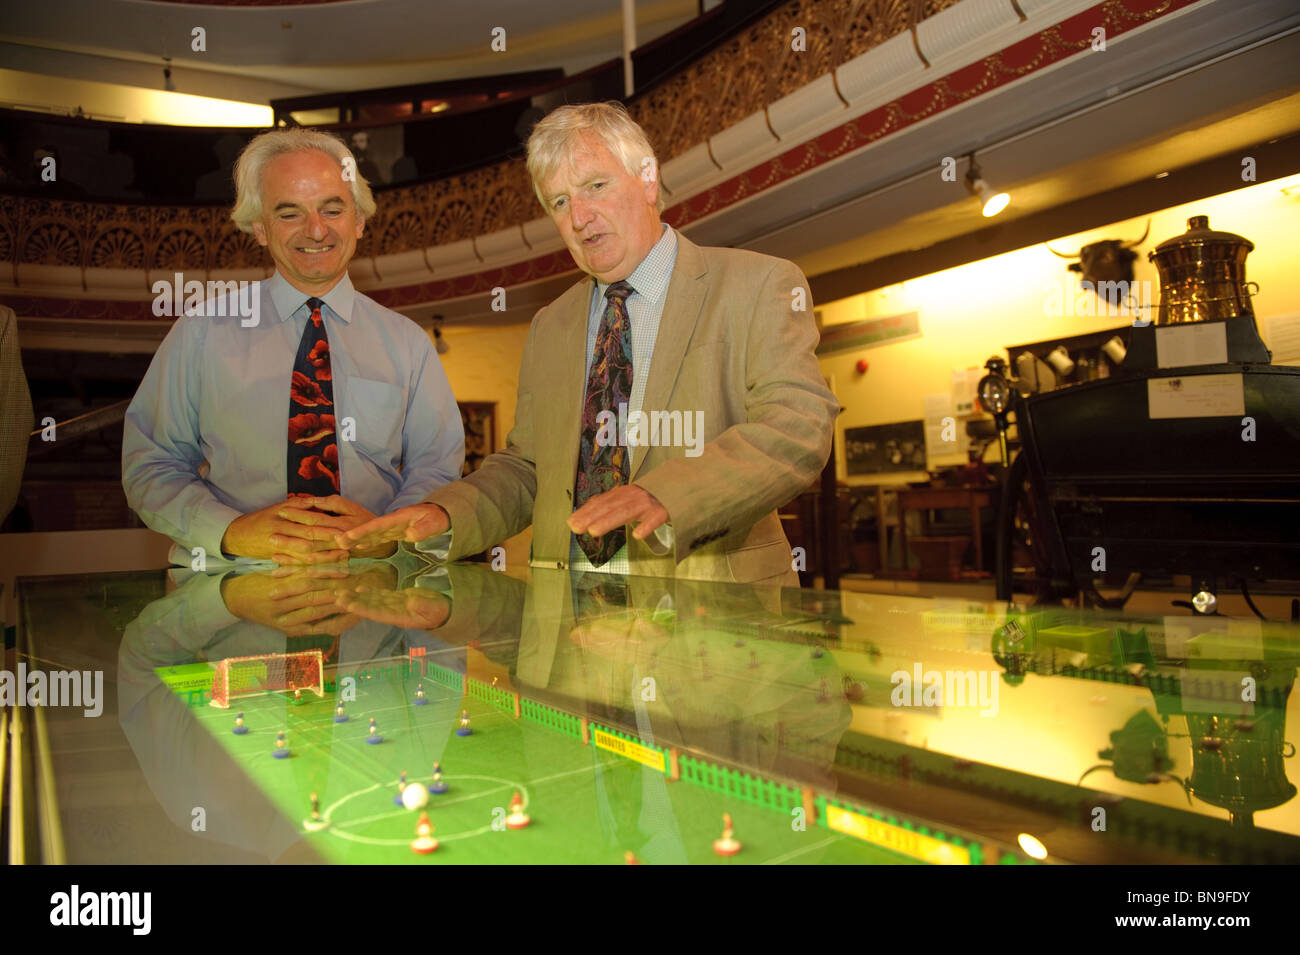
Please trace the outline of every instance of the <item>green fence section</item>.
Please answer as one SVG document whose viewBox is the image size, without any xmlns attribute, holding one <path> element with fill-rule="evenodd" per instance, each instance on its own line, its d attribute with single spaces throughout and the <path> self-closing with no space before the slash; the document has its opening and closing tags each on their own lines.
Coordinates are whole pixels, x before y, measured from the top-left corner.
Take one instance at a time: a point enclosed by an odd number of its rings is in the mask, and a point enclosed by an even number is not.
<svg viewBox="0 0 1300 955">
<path fill-rule="evenodd" d="M 683 755 L 679 758 L 680 778 L 704 788 L 766 808 L 785 813 L 801 805 L 801 794 L 797 788 L 744 773 Z"/>
<path fill-rule="evenodd" d="M 463 675 L 453 670 L 434 664 L 430 662 L 427 666 L 427 676 L 436 683 L 463 693 L 464 688 Z"/>
<path fill-rule="evenodd" d="M 579 718 L 527 699 L 521 701 L 521 711 L 522 717 L 575 738 L 581 739 L 581 722 Z"/>
<path fill-rule="evenodd" d="M 473 698 L 497 707 L 513 715 L 514 711 L 514 697 L 513 693 L 497 686 L 489 685 L 477 680 L 470 679 L 468 684 L 469 688 L 469 695 Z"/>
</svg>

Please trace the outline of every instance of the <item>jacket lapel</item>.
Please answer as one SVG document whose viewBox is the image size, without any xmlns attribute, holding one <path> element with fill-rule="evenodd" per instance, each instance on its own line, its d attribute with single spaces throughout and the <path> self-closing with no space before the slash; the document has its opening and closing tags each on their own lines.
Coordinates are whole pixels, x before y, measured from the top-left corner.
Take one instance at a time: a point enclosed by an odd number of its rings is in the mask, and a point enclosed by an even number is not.
<svg viewBox="0 0 1300 955">
<path fill-rule="evenodd" d="M 570 302 L 566 303 L 563 318 L 564 325 L 562 349 L 556 360 L 541 369 L 543 375 L 550 373 L 558 376 L 559 403 L 556 410 L 564 424 L 560 430 L 566 437 L 567 460 L 566 471 L 570 487 L 575 477 L 581 429 L 581 410 L 586 384 L 585 366 L 587 358 L 587 328 L 593 281 L 589 278 L 579 284 Z"/>
<path fill-rule="evenodd" d="M 699 247 L 678 233 L 677 255 L 654 345 L 653 355 L 642 406 L 642 413 L 666 409 L 708 291 L 707 265 Z M 643 443 L 634 450 L 631 466 L 631 481 L 635 478 L 649 450 Z"/>
</svg>

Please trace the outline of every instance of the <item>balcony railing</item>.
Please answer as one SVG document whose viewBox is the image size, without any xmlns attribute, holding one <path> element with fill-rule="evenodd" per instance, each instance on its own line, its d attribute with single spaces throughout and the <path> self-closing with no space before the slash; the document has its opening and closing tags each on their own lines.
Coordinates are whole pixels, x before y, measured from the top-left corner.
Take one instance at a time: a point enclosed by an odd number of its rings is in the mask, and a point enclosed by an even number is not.
<svg viewBox="0 0 1300 955">
<path fill-rule="evenodd" d="M 177 172 L 186 157 L 203 150 L 188 138 L 215 132 L 155 127 L 136 128 L 147 140 L 124 147 L 122 125 L 43 119 L 26 121 L 80 123 L 89 143 L 98 143 L 108 167 L 117 167 L 119 201 L 95 201 L 70 180 L 0 195 L 0 261 L 88 269 L 140 269 L 239 270 L 265 268 L 266 255 L 253 238 L 234 229 L 221 196 L 208 203 L 149 200 L 135 183 L 147 182 L 155 195 L 184 191 Z M 630 112 L 644 126 L 663 164 L 821 76 L 958 2 L 954 0 L 789 0 L 628 102 Z M 427 181 L 381 187 L 379 211 L 358 248 L 358 255 L 377 256 L 446 244 L 518 226 L 540 215 L 521 157 L 491 160 L 503 147 L 494 141 L 479 156 L 480 165 Z M 251 131 L 223 131 L 225 155 L 232 161 Z M 11 128 L 8 135 L 11 166 L 18 144 Z M 421 123 L 448 123 L 458 118 L 450 116 Z M 208 173 L 221 174 L 218 156 Z M 476 142 L 461 130 L 455 139 Z M 460 155 L 447 161 L 463 165 Z M 216 143 L 205 143 L 209 155 Z"/>
</svg>

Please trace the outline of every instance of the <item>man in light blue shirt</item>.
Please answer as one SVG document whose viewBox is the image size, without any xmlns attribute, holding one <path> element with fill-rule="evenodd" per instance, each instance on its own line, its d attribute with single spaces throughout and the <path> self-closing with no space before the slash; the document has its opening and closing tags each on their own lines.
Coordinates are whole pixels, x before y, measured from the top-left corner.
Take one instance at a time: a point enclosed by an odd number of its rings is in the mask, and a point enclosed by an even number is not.
<svg viewBox="0 0 1300 955">
<path fill-rule="evenodd" d="M 461 475 L 464 452 L 463 428 L 448 381 L 429 336 L 410 320 L 355 291 L 346 270 L 375 202 L 347 147 L 331 136 L 306 129 L 264 133 L 249 144 L 235 170 L 238 198 L 231 219 L 270 250 L 277 272 L 257 287 L 231 291 L 178 318 L 159 349 L 126 414 L 123 453 L 123 482 L 128 501 L 147 525 L 174 539 L 173 562 L 190 564 L 196 559 L 249 558 L 296 565 L 347 559 L 333 538 L 336 533 L 417 501 Z M 290 432 L 296 425 L 295 444 L 317 439 L 301 430 L 306 419 L 330 431 L 328 452 L 303 463 L 302 477 L 329 477 L 338 493 L 291 497 Z M 319 414 L 304 415 L 296 362 L 309 357 L 330 399 L 320 398 Z M 307 356 L 298 352 L 310 321 L 329 338 Z"/>
</svg>

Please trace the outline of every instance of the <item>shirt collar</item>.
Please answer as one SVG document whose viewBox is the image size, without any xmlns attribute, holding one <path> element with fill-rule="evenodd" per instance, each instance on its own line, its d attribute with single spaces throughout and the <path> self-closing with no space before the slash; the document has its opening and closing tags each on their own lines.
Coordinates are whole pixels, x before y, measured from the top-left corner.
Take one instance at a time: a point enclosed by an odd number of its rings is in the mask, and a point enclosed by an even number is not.
<svg viewBox="0 0 1300 955">
<path fill-rule="evenodd" d="M 633 272 L 626 280 L 638 295 L 651 302 L 658 303 L 665 299 L 670 281 L 677 245 L 676 232 L 666 224 L 662 224 L 663 231 L 660 238 Z M 598 299 L 603 298 L 610 283 L 602 283 L 598 281 L 595 286 Z"/>
<path fill-rule="evenodd" d="M 270 296 L 276 312 L 282 321 L 287 321 L 302 308 L 310 296 L 293 287 L 277 269 L 267 283 Z M 345 272 L 335 286 L 322 296 L 319 296 L 334 314 L 344 321 L 350 324 L 356 293 L 349 274 Z"/>
</svg>

